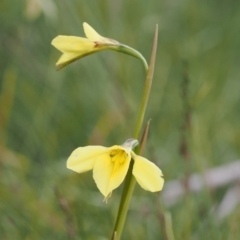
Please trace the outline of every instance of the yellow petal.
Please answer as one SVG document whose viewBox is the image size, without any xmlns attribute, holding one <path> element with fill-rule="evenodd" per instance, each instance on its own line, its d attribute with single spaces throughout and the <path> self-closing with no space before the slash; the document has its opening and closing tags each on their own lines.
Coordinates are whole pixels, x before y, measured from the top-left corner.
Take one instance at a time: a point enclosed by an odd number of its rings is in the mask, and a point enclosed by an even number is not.
<svg viewBox="0 0 240 240">
<path fill-rule="evenodd" d="M 100 42 L 105 38 L 103 37 L 96 32 L 90 25 L 85 22 L 83 24 L 84 31 L 86 36 L 89 40 L 94 41 Z"/>
<path fill-rule="evenodd" d="M 159 191 L 162 189 L 164 182 L 162 171 L 153 163 L 142 157 L 135 154 L 134 153 L 133 157 L 135 161 L 134 163 L 133 170 L 133 174 L 138 182 L 142 188 L 148 191 L 154 192 Z"/>
<path fill-rule="evenodd" d="M 76 61 L 77 59 L 81 58 L 81 55 L 77 54 L 70 54 L 64 53 L 60 58 L 56 64 L 57 68 L 58 69 L 59 69 L 67 65 L 72 62 Z"/>
<path fill-rule="evenodd" d="M 77 37 L 73 36 L 64 36 L 60 35 L 53 39 L 51 44 L 56 48 L 62 52 L 65 53 L 76 53 L 81 54 L 83 53 L 88 52 L 94 49 L 95 45 L 93 42 L 86 38 Z"/>
<path fill-rule="evenodd" d="M 114 146 L 110 148 L 109 148 L 107 153 L 98 157 L 94 165 L 93 172 L 93 177 L 100 192 L 106 197 L 116 188 L 122 183 L 126 175 L 129 165 L 131 159 L 130 154 L 127 153 L 122 147 L 118 146 Z"/>
<path fill-rule="evenodd" d="M 80 147 L 74 150 L 70 156 L 67 161 L 67 168 L 68 168 L 79 173 L 85 172 L 90 170 L 93 169 L 94 164 L 97 158 L 105 153 L 107 148 L 106 147 L 98 146 L 88 146 L 86 147 Z"/>
</svg>

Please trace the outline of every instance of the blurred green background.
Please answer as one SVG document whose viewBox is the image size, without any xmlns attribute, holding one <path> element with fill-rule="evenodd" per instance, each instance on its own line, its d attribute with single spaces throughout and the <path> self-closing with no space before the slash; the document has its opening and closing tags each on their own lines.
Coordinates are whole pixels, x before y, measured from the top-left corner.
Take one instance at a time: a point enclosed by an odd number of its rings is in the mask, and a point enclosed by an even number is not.
<svg viewBox="0 0 240 240">
<path fill-rule="evenodd" d="M 173 179 L 186 180 L 191 173 L 201 173 L 208 169 L 229 163 L 238 159 L 240 152 L 240 28 L 240 1 L 193 1 L 187 0 L 177 1 L 155 0 L 143 1 L 114 0 L 110 1 L 82 0 L 10 0 L 2 0 L 0 4 L 0 180 L 0 239 L 8 240 L 69 239 L 109 239 L 114 223 L 121 193 L 121 188 L 114 191 L 107 204 L 102 202 L 103 197 L 96 188 L 91 172 L 80 175 L 66 169 L 66 159 L 76 147 L 95 144 L 109 146 L 122 143 L 127 139 L 132 137 L 143 87 L 145 72 L 140 61 L 124 54 L 108 51 L 98 53 L 82 59 L 59 71 L 55 71 L 55 64 L 61 53 L 51 46 L 51 40 L 58 35 L 69 35 L 84 36 L 82 23 L 87 22 L 103 36 L 110 37 L 137 49 L 149 60 L 155 24 L 159 24 L 159 41 L 154 80 L 145 122 L 151 118 L 149 137 L 144 156 L 153 161 L 162 169 L 166 182 Z M 188 192 L 176 205 L 167 206 L 159 193 L 148 193 L 136 186 L 122 239 L 165 239 L 173 240 L 172 231 L 176 239 L 240 239 L 240 205 L 219 221 L 214 210 L 222 200 L 230 186 L 225 185 L 216 189 L 205 188 L 197 193 Z"/>
</svg>

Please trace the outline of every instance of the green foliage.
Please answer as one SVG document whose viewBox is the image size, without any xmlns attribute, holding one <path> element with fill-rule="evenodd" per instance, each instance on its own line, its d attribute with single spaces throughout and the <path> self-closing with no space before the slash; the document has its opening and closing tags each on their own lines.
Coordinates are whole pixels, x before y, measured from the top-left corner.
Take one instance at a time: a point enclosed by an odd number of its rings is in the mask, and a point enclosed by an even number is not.
<svg viewBox="0 0 240 240">
<path fill-rule="evenodd" d="M 211 167 L 220 165 L 238 159 L 240 152 L 239 65 L 240 46 L 239 37 L 240 5 L 238 1 L 140 1 L 104 1 L 84 0 L 62 1 L 45 0 L 4 1 L 0 5 L 0 24 L 1 28 L 0 49 L 0 200 L 0 238 L 6 240 L 29 239 L 109 239 L 116 215 L 121 189 L 116 190 L 106 206 L 89 173 L 79 175 L 65 169 L 66 159 L 76 147 L 91 144 L 110 146 L 121 143 L 132 135 L 137 116 L 144 78 L 144 69 L 141 62 L 129 56 L 114 52 L 101 52 L 82 59 L 59 71 L 55 71 L 55 63 L 60 55 L 49 43 L 57 35 L 74 35 L 83 36 L 82 23 L 86 21 L 104 36 L 113 38 L 137 49 L 148 59 L 150 54 L 155 24 L 159 23 L 159 35 L 158 52 L 152 91 L 145 121 L 152 118 L 145 156 L 158 164 L 161 168 L 167 181 L 171 179 L 184 179 L 187 172 L 201 172 Z M 166 239 L 164 215 L 168 211 L 171 215 L 175 239 L 238 239 L 240 235 L 238 224 L 239 220 L 239 208 L 221 222 L 216 221 L 212 210 L 221 200 L 226 189 L 189 194 L 173 207 L 167 209 L 161 201 L 161 193 L 152 194 L 141 190 L 137 187 L 135 191 L 122 239 Z M 184 133 L 186 137 L 189 154 L 188 163 L 179 150 Z M 182 127 L 185 123 L 185 112 L 191 115 L 191 124 L 183 134 Z M 187 78 L 187 95 L 183 97 L 184 82 Z"/>
</svg>

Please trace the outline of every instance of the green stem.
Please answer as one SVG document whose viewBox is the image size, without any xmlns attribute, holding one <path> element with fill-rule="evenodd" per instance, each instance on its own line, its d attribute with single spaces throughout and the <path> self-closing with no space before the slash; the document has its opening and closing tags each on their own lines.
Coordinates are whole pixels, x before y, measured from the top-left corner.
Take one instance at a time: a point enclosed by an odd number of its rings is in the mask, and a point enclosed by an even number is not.
<svg viewBox="0 0 240 240">
<path fill-rule="evenodd" d="M 108 45 L 108 49 L 109 49 L 120 52 L 127 54 L 139 59 L 143 62 L 144 67 L 146 71 L 147 72 L 149 68 L 148 69 L 148 65 L 145 59 L 141 53 L 134 49 L 126 45 L 119 43 L 119 45 L 118 46 L 110 47 Z"/>
<path fill-rule="evenodd" d="M 134 188 L 135 184 L 135 179 L 132 174 L 133 165 L 133 161 L 131 161 L 125 181 L 124 187 L 119 207 L 117 217 L 112 236 L 112 240 L 120 240 L 127 213 Z M 154 38 L 152 51 L 151 55 L 149 69 L 148 67 L 145 83 L 144 89 L 142 97 L 141 103 L 137 120 L 137 122 L 134 134 L 134 138 L 138 140 L 142 126 L 150 93 L 152 83 L 156 54 L 157 47 L 158 31 L 158 26 L 156 26 L 156 28 Z M 136 152 L 137 155 L 140 151 L 140 148 L 137 148 L 135 152 Z"/>
</svg>

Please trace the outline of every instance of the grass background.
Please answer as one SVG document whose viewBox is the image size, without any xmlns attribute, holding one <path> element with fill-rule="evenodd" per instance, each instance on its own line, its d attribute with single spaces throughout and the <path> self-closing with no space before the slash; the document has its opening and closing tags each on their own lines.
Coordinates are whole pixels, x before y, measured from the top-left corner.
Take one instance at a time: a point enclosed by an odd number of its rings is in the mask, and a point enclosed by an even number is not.
<svg viewBox="0 0 240 240">
<path fill-rule="evenodd" d="M 231 162 L 239 158 L 240 150 L 240 75 L 239 71 L 240 57 L 240 3 L 236 1 L 192 1 L 188 0 L 176 1 L 153 0 L 145 1 L 115 0 L 111 1 L 77 0 L 66 1 L 62 0 L 3 0 L 0 4 L 0 193 L 0 237 L 5 240 L 72 239 L 109 239 L 116 215 L 121 189 L 115 190 L 107 205 L 102 202 L 102 196 L 98 191 L 91 176 L 91 172 L 79 175 L 67 170 L 65 166 L 67 158 L 75 147 L 95 144 L 109 146 L 122 143 L 132 136 L 135 124 L 144 81 L 144 70 L 140 61 L 124 54 L 107 51 L 88 56 L 59 71 L 55 71 L 55 63 L 61 54 L 49 44 L 58 34 L 84 36 L 82 24 L 85 21 L 95 28 L 100 34 L 117 40 L 137 49 L 149 60 L 155 24 L 159 23 L 159 39 L 154 81 L 145 121 L 152 118 L 147 148 L 144 155 L 153 161 L 162 169 L 166 181 L 173 179 L 183 180 L 192 172 L 202 172 L 207 169 Z M 171 216 L 175 239 L 238 239 L 240 235 L 239 223 L 240 215 L 240 205 L 232 213 L 221 221 L 217 221 L 212 209 L 219 204 L 227 190 L 228 186 L 218 189 L 205 189 L 201 192 L 184 196 L 183 200 L 171 207 L 166 207 L 161 199 L 161 193 L 152 194 L 144 191 L 136 186 L 124 232 L 123 239 L 167 239 L 172 240 L 166 229 L 166 216 Z M 182 146 L 185 151 L 185 155 L 180 150 Z"/>
</svg>

